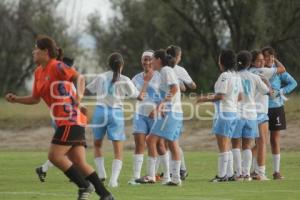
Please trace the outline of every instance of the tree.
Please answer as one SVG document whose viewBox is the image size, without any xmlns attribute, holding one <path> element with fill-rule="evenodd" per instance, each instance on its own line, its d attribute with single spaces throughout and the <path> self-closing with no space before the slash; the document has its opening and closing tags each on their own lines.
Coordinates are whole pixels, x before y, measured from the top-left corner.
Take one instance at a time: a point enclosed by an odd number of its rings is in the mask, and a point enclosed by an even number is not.
<svg viewBox="0 0 300 200">
<path fill-rule="evenodd" d="M 76 36 L 69 36 L 66 32 L 67 26 L 63 19 L 57 15 L 56 8 L 59 2 L 55 0 L 42 0 L 44 1 L 36 0 L 25 0 L 23 1 L 15 1 L 8 3 L 8 1 L 0 1 L 0 24 L 1 28 L 0 41 L 1 44 L 0 49 L 0 57 L 1 61 L 0 66 L 0 94 L 2 95 L 9 91 L 14 91 L 24 89 L 24 84 L 27 79 L 30 78 L 35 67 L 32 58 L 32 51 L 34 47 L 34 39 L 39 34 L 45 34 L 53 37 L 62 48 L 67 52 L 75 52 Z"/>
<path fill-rule="evenodd" d="M 99 16 L 95 15 L 91 16 L 89 30 L 90 34 L 94 36 L 96 40 L 99 58 L 99 64 L 104 65 L 107 55 L 113 51 L 118 51 L 123 54 L 130 67 L 125 68 L 125 74 L 131 76 L 139 70 L 140 56 L 142 51 L 148 48 L 154 49 L 165 48 L 171 44 L 176 44 L 182 47 L 183 51 L 183 60 L 182 64 L 185 66 L 202 90 L 206 91 L 211 90 L 218 74 L 218 69 L 217 65 L 219 51 L 224 48 L 231 48 L 237 52 L 246 49 L 250 50 L 262 47 L 266 45 L 272 45 L 278 52 L 279 58 L 284 62 L 288 69 L 295 77 L 299 77 L 299 63 L 296 62 L 300 57 L 298 50 L 300 46 L 299 40 L 300 28 L 300 2 L 296 0 L 289 0 L 285 1 L 277 0 L 268 0 L 264 1 L 256 0 L 154 0 L 150 1 L 142 0 L 111 0 L 114 9 L 117 14 L 106 26 L 99 22 Z"/>
</svg>

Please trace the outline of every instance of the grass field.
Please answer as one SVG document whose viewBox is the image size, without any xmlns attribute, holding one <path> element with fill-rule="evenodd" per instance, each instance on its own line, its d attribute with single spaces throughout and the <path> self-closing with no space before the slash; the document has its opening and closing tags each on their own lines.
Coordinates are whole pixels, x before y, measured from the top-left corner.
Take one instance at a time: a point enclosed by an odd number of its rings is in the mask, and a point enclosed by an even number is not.
<svg viewBox="0 0 300 200">
<path fill-rule="evenodd" d="M 125 157 L 120 179 L 120 187 L 116 189 L 111 190 L 117 200 L 209 200 L 251 200 L 255 199 L 262 200 L 294 200 L 299 199 L 300 193 L 300 152 L 291 152 L 282 154 L 282 172 L 286 178 L 281 181 L 253 182 L 209 183 L 208 180 L 214 176 L 216 171 L 216 153 L 202 152 L 186 152 L 186 158 L 190 175 L 181 187 L 170 187 L 161 185 L 157 183 L 153 185 L 147 185 L 131 186 L 126 184 L 131 175 L 131 154 L 127 151 Z M 35 167 L 42 163 L 46 157 L 46 152 L 20 152 L 2 151 L 0 154 L 0 200 L 72 200 L 76 199 L 76 187 L 65 178 L 60 171 L 54 168 L 50 169 L 47 175 L 47 180 L 44 184 L 39 182 L 34 171 Z M 107 155 L 106 162 L 107 173 L 110 174 L 111 159 L 111 155 Z M 271 177 L 271 161 L 269 157 L 268 164 L 269 177 Z M 89 162 L 93 163 L 91 151 L 89 151 L 88 156 Z M 97 196 L 93 194 L 90 199 L 96 200 Z"/>
</svg>

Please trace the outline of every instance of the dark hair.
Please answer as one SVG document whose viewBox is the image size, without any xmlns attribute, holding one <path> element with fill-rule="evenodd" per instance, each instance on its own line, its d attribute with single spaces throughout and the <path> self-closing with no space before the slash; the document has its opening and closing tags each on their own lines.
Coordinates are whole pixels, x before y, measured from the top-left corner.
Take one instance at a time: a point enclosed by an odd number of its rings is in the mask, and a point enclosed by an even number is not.
<svg viewBox="0 0 300 200">
<path fill-rule="evenodd" d="M 273 48 L 270 46 L 265 46 L 267 47 L 263 47 L 261 51 L 262 51 L 263 54 L 268 53 L 268 54 L 276 56 L 276 52 L 275 52 L 274 48 Z"/>
<path fill-rule="evenodd" d="M 259 54 L 263 54 L 261 53 L 263 52 L 257 49 L 256 50 L 252 50 L 251 52 L 252 58 L 252 62 L 253 64 L 259 55 Z"/>
<path fill-rule="evenodd" d="M 63 60 L 63 64 L 64 63 L 67 65 L 71 67 L 72 65 L 73 67 L 74 61 L 75 60 L 69 57 L 63 57 L 62 62 Z"/>
<path fill-rule="evenodd" d="M 169 66 L 174 67 L 176 64 L 176 57 L 180 52 L 181 51 L 180 47 L 177 47 L 173 45 L 169 46 L 166 50 L 168 63 Z"/>
<path fill-rule="evenodd" d="M 252 56 L 250 52 L 245 50 L 241 51 L 240 51 L 237 56 L 237 67 L 238 71 L 245 69 L 250 66 L 252 60 Z"/>
<path fill-rule="evenodd" d="M 228 50 L 222 50 L 219 57 L 220 58 L 220 62 L 223 66 L 224 67 L 224 71 L 230 70 L 234 70 L 235 72 L 236 68 L 236 56 L 234 52 L 235 51 L 230 50 L 226 49 Z"/>
<path fill-rule="evenodd" d="M 108 58 L 108 65 L 109 65 L 113 72 L 113 76 L 112 83 L 114 83 L 119 80 L 121 68 L 124 64 L 124 62 L 123 58 L 121 54 L 114 52 L 116 53 L 112 53 Z"/>
<path fill-rule="evenodd" d="M 156 50 L 154 53 L 153 57 L 157 59 L 159 58 L 161 61 L 163 66 L 167 66 L 169 65 L 169 61 L 168 60 L 166 51 L 163 49 L 158 49 L 160 50 Z"/>
<path fill-rule="evenodd" d="M 44 35 L 38 35 L 36 39 L 36 45 L 39 49 L 44 50 L 48 49 L 48 54 L 50 58 L 60 60 L 64 59 L 63 58 L 63 53 L 62 49 L 57 47 L 56 43 L 53 39 L 48 36 Z"/>
</svg>

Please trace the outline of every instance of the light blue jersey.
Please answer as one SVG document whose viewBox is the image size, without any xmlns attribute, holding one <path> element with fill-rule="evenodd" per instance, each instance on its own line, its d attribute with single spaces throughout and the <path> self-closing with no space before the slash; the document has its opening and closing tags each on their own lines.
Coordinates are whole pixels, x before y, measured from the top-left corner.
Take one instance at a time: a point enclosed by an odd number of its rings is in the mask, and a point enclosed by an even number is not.
<svg viewBox="0 0 300 200">
<path fill-rule="evenodd" d="M 143 101 L 138 101 L 136 104 L 136 109 L 135 114 L 133 120 L 133 134 L 149 134 L 151 129 L 153 125 L 154 120 L 149 117 L 149 115 L 157 106 L 160 101 L 161 101 L 159 89 L 160 83 L 160 73 L 156 71 L 155 71 L 151 80 L 149 81 L 147 89 L 146 95 Z M 144 84 L 144 72 L 135 75 L 132 80 L 137 89 L 141 92 L 142 89 Z"/>
<path fill-rule="evenodd" d="M 275 75 L 275 76 L 271 78 L 270 82 L 272 87 L 276 92 L 277 90 L 277 94 L 275 98 L 269 98 L 269 108 L 276 108 L 280 107 L 284 105 L 284 99 L 283 95 L 289 94 L 290 93 L 297 87 L 297 83 L 295 79 L 287 72 L 283 72 L 285 73 Z"/>
</svg>

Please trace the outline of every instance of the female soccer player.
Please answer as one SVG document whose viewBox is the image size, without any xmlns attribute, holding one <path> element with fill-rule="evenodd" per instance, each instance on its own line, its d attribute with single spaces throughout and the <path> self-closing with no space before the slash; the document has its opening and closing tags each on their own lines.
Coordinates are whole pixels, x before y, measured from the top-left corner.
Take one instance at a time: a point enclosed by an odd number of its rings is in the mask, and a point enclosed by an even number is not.
<svg viewBox="0 0 300 200">
<path fill-rule="evenodd" d="M 236 128 L 232 137 L 232 149 L 240 149 L 242 138 L 243 161 L 241 162 L 240 156 L 233 152 L 233 157 L 236 162 L 236 175 L 238 179 L 242 178 L 247 181 L 252 180 L 250 176 L 250 172 L 252 159 L 252 142 L 258 136 L 258 129 L 257 116 L 255 96 L 258 92 L 262 95 L 267 95 L 270 91 L 267 85 L 263 82 L 259 76 L 252 73 L 247 69 L 251 66 L 252 56 L 249 51 L 241 51 L 237 56 L 238 75 L 241 77 L 243 89 L 241 101 L 239 102 L 238 109 L 239 109 L 238 113 L 239 117 L 238 122 Z M 240 166 L 242 165 L 242 171 Z"/>
<path fill-rule="evenodd" d="M 126 98 L 138 98 L 139 92 L 129 78 L 121 74 L 124 66 L 123 57 L 118 53 L 112 53 L 108 59 L 108 64 L 111 70 L 97 76 L 87 87 L 90 92 L 97 94 L 97 105 L 94 113 L 92 122 L 94 138 L 94 151 L 95 161 L 100 178 L 105 180 L 106 176 L 106 173 L 104 165 L 104 159 L 102 150 L 101 150 L 104 137 L 107 132 L 108 139 L 112 141 L 114 152 L 114 158 L 112 166 L 112 171 L 109 183 L 110 187 L 118 187 L 118 179 L 122 166 L 122 162 L 123 142 L 125 139 L 125 129 L 123 107 L 122 101 Z"/>
<path fill-rule="evenodd" d="M 232 160 L 232 154 L 230 150 L 230 140 L 232 136 L 237 123 L 237 105 L 241 90 L 241 80 L 236 71 L 236 57 L 234 52 L 230 50 L 223 50 L 219 57 L 219 66 L 222 73 L 215 84 L 214 93 L 216 94 L 212 95 L 202 96 L 198 98 L 198 103 L 205 102 L 215 102 L 215 114 L 213 124 L 213 128 L 212 132 L 215 134 L 217 141 L 219 150 L 218 169 L 218 173 L 215 178 L 212 179 L 211 182 L 220 182 L 227 181 L 229 177 L 233 177 Z"/>
<path fill-rule="evenodd" d="M 265 169 L 266 149 L 268 134 L 268 123 L 269 119 L 268 114 L 268 106 L 269 96 L 261 94 L 262 93 L 257 93 L 255 97 L 257 116 L 257 120 L 259 131 L 259 136 L 256 140 L 255 145 L 252 149 L 253 160 L 252 165 L 253 171 L 251 175 L 254 180 L 258 180 L 262 181 L 267 180 Z M 267 79 L 265 80 L 269 82 L 271 78 L 277 74 L 285 73 L 285 68 L 279 61 L 275 60 L 278 66 L 277 68 L 264 68 L 265 63 L 263 53 L 259 50 L 254 50 L 251 52 L 252 56 L 252 63 L 251 67 L 249 71 L 260 76 L 262 80 Z M 240 156 L 239 149 L 233 149 L 233 153 L 235 150 Z M 270 83 L 268 83 L 268 86 L 271 87 Z"/>
<path fill-rule="evenodd" d="M 160 100 L 159 86 L 160 84 L 160 76 L 159 72 L 153 70 L 152 64 L 153 50 L 149 50 L 144 52 L 143 53 L 141 59 L 142 66 L 144 71 L 134 76 L 132 80 L 134 84 L 140 92 L 145 94 L 144 100 L 140 102 L 137 102 L 135 115 L 133 119 L 133 130 L 135 145 L 135 149 L 133 157 L 133 178 L 127 183 L 132 184 L 139 184 L 135 181 L 140 178 L 143 161 L 144 153 L 146 138 L 150 132 L 154 121 L 153 119 L 149 117 L 149 116 L 153 109 L 155 109 Z"/>
<path fill-rule="evenodd" d="M 11 93 L 6 95 L 6 99 L 12 103 L 18 103 L 30 105 L 39 103 L 42 98 L 51 110 L 51 114 L 55 122 L 57 127 L 50 146 L 48 158 L 58 168 L 65 173 L 65 175 L 77 185 L 79 189 L 78 196 L 78 200 L 84 200 L 88 199 L 88 195 L 93 191 L 92 183 L 95 188 L 97 193 L 101 198 L 101 200 L 110 200 L 114 199 L 110 193 L 105 188 L 93 168 L 86 162 L 85 151 L 86 142 L 85 139 L 85 132 L 86 116 L 80 111 L 80 103 L 84 89 L 84 77 L 77 72 L 72 68 L 66 66 L 63 62 L 56 60 L 58 52 L 55 41 L 47 36 L 37 36 L 36 43 L 33 52 L 33 60 L 38 66 L 35 71 L 33 89 L 32 95 L 28 96 L 17 96 Z M 76 91 L 73 82 L 77 87 Z"/>
<path fill-rule="evenodd" d="M 282 179 L 283 177 L 280 172 L 280 131 L 286 129 L 286 124 L 284 108 L 284 102 L 286 99 L 284 95 L 291 93 L 295 89 L 297 85 L 296 81 L 288 72 L 284 72 L 284 73 L 274 76 L 270 81 L 272 87 L 274 91 L 274 96 L 271 98 L 269 98 L 269 108 L 268 112 L 269 120 L 270 140 L 273 157 L 273 168 L 274 172 L 273 175 L 273 179 Z M 266 47 L 262 49 L 266 64 L 265 62 L 266 67 L 271 68 L 276 68 L 275 59 L 276 54 L 275 51 L 272 47 Z"/>
<path fill-rule="evenodd" d="M 158 153 L 157 152 L 157 144 L 161 138 L 167 140 L 170 151 L 172 155 L 172 166 L 170 167 L 172 175 L 171 182 L 170 179 L 170 175 L 168 167 L 168 159 L 164 159 L 163 164 L 165 166 L 163 183 L 166 183 L 166 185 L 172 185 L 177 186 L 181 185 L 180 174 L 180 160 L 179 149 L 177 141 L 180 135 L 178 130 L 180 130 L 182 125 L 182 112 L 180 96 L 180 92 L 178 80 L 172 68 L 175 66 L 175 57 L 166 54 L 166 50 L 157 50 L 154 54 L 152 63 L 155 70 L 159 71 L 161 76 L 160 87 L 160 91 L 162 100 L 154 111 L 149 115 L 154 118 L 154 123 L 152 128 L 150 134 L 146 140 L 148 148 L 149 164 L 149 172 L 148 176 L 143 178 L 142 183 L 153 183 L 156 181 L 155 174 L 155 166 Z"/>
<path fill-rule="evenodd" d="M 184 92 L 186 90 L 185 85 L 190 89 L 194 89 L 193 90 L 197 88 L 197 86 L 188 73 L 185 68 L 182 67 L 178 65 L 180 63 L 182 56 L 182 51 L 180 47 L 179 46 L 171 45 L 167 48 L 167 52 L 170 51 L 172 52 L 173 50 L 175 53 L 175 57 L 176 61 L 175 65 L 173 69 L 179 81 L 180 87 L 181 92 Z M 181 180 L 185 180 L 185 179 L 188 175 L 183 151 L 181 147 L 179 147 L 181 160 L 180 172 Z"/>
</svg>

